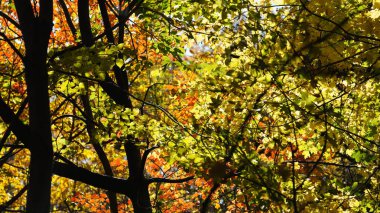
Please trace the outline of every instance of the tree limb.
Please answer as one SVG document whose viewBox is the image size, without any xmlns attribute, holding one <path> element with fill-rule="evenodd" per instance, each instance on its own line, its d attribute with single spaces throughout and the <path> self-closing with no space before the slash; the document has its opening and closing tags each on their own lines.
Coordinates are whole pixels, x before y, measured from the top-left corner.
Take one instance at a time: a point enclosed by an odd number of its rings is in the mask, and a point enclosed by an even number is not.
<svg viewBox="0 0 380 213">
<path fill-rule="evenodd" d="M 53 168 L 53 173 L 59 176 L 82 182 L 89 185 L 107 190 L 123 194 L 127 196 L 131 196 L 131 191 L 134 187 L 129 179 L 122 179 L 100 174 L 94 173 L 83 168 L 74 165 L 58 162 L 60 161 L 54 161 Z"/>
<path fill-rule="evenodd" d="M 0 11 L 0 16 L 12 23 L 13 25 L 19 29 L 21 29 L 19 23 L 17 23 L 17 21 L 13 19 L 6 14 L 4 12 Z"/>
<path fill-rule="evenodd" d="M 181 183 L 186 182 L 190 180 L 194 179 L 194 176 L 190 176 L 188 177 L 179 179 L 175 179 L 159 178 L 152 178 L 148 179 L 148 184 L 153 183 Z"/>
<path fill-rule="evenodd" d="M 11 206 L 15 201 L 16 201 L 24 194 L 28 187 L 28 184 L 26 184 L 19 192 L 8 201 L 1 205 L 0 206 L 0 212 L 6 212 L 7 207 Z"/>
</svg>

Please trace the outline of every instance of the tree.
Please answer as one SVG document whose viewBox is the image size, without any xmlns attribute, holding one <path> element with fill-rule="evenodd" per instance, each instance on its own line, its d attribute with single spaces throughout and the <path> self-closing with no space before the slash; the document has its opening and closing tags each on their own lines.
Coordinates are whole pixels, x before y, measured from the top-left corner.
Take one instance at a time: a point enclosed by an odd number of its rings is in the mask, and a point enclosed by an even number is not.
<svg viewBox="0 0 380 213">
<path fill-rule="evenodd" d="M 378 92 L 379 54 L 378 10 L 372 1 L 232 1 L 159 1 L 66 1 L 22 2 L 0 2 L 1 43 L 3 48 L 0 63 L 2 87 L 0 99 L 0 132 L 3 136 L 0 144 L 1 164 L 4 190 L 0 192 L 3 203 L 0 209 L 25 210 L 29 212 L 68 211 L 129 211 L 142 212 L 172 212 L 283 211 L 342 211 L 347 210 L 375 212 L 378 208 L 379 178 Z M 20 198 L 27 190 L 27 200 Z"/>
<path fill-rule="evenodd" d="M 22 109 L 27 103 L 29 111 L 24 119 L 20 119 L 15 115 L 9 102 L 1 99 L 1 117 L 8 126 L 2 141 L 4 146 L 11 130 L 18 140 L 11 139 L 2 162 L 6 162 L 22 148 L 27 148 L 31 153 L 27 188 L 28 194 L 26 211 L 31 212 L 48 212 L 50 208 L 51 178 L 53 173 L 71 179 L 109 190 L 108 196 L 112 212 L 117 212 L 116 192 L 126 195 L 131 199 L 136 212 L 151 212 L 151 206 L 148 191 L 148 185 L 153 182 L 182 182 L 193 178 L 191 177 L 177 180 L 157 179 L 147 179 L 144 175 L 144 169 L 147 156 L 155 147 L 144 146 L 147 150 L 142 154 L 138 139 L 130 129 L 135 124 L 132 117 L 136 117 L 140 112 L 138 108 L 134 108 L 129 96 L 130 84 L 137 79 L 128 80 L 128 75 L 139 75 L 146 66 L 151 66 L 154 61 L 146 58 L 154 56 L 148 44 L 148 33 L 139 33 L 135 39 L 129 27 L 137 24 L 138 20 L 133 21 L 129 19 L 137 10 L 149 15 L 142 6 L 143 1 L 119 2 L 118 8 L 111 2 L 100 1 L 92 2 L 79 0 L 75 5 L 59 0 L 54 8 L 52 1 L 42 2 L 37 5 L 30 2 L 24 3 L 20 1 L 2 3 L 2 17 L 5 24 L 11 24 L 6 33 L 2 33 L 3 43 L 13 51 L 11 58 L 4 58 L 4 67 L 17 63 L 3 80 L 11 85 L 15 77 L 10 73 L 19 72 L 18 81 L 27 86 L 27 99 L 23 102 Z M 132 134 L 117 135 L 110 127 L 99 122 L 101 114 L 94 115 L 93 103 L 93 92 L 100 91 L 100 87 L 112 102 L 100 106 L 114 107 L 114 112 L 100 111 L 113 115 L 117 109 L 130 119 L 128 130 Z M 61 152 L 70 153 L 75 160 L 78 150 L 72 150 L 70 146 L 74 144 L 75 140 L 88 140 L 100 160 L 106 176 L 101 175 L 79 167 L 64 156 Z M 129 175 L 128 179 L 113 178 L 112 168 L 100 140 L 106 138 L 100 134 L 107 134 L 111 141 L 118 139 L 115 143 L 119 150 L 123 145 L 128 161 Z M 87 134 L 83 133 L 82 124 L 75 123 L 77 118 L 84 122 Z M 25 95 L 16 89 L 16 96 L 26 99 Z M 139 24 L 142 30 L 147 30 L 146 22 Z M 119 32 L 116 40 L 113 32 L 116 28 Z M 127 68 L 134 68 L 134 73 L 127 73 Z M 77 10 L 77 17 L 71 13 L 73 9 Z M 17 47 L 16 42 L 23 43 L 23 47 Z M 20 196 L 25 191 L 24 187 L 16 197 Z M 22 34 L 22 38 L 13 38 L 17 34 Z M 142 42 L 140 36 L 146 39 L 145 46 Z M 162 42 L 159 48 L 168 48 Z M 19 146 L 18 141 L 22 142 L 26 147 Z M 68 88 L 72 89 L 63 92 L 62 88 Z M 63 144 L 66 138 L 69 141 L 67 145 Z M 90 7 L 94 13 L 90 18 Z M 58 120 L 63 120 L 64 124 L 57 123 Z M 4 207 L 16 200 L 12 199 Z M 26 117 L 29 124 L 23 123 Z M 91 27 L 91 20 L 96 23 Z M 57 144 L 54 148 L 52 139 Z M 17 12 L 17 20 L 13 19 Z M 133 36 L 126 41 L 128 35 Z M 144 67 L 136 68 L 136 64 Z M 72 109 L 72 114 L 66 114 Z M 93 33 L 100 34 L 95 37 Z M 102 38 L 106 36 L 107 42 Z M 50 111 L 50 106 L 55 107 Z"/>
<path fill-rule="evenodd" d="M 379 66 L 379 36 L 376 14 L 371 1 L 363 2 L 287 1 L 277 4 L 267 1 L 260 5 L 247 2 L 226 3 L 221 1 L 211 6 L 221 12 L 221 18 L 206 11 L 212 10 L 203 4 L 194 4 L 197 15 L 207 18 L 212 25 L 212 35 L 208 37 L 214 51 L 217 64 L 204 63 L 199 67 L 202 77 L 194 87 L 200 96 L 194 108 L 194 125 L 199 133 L 197 142 L 193 142 L 204 160 L 198 165 L 213 178 L 213 184 L 202 208 L 203 212 L 221 208 L 227 212 L 230 204 L 241 211 L 276 211 L 311 212 L 342 211 L 348 209 L 375 212 L 379 207 L 373 194 L 378 194 L 378 172 L 378 129 L 372 125 L 377 122 L 377 91 Z M 209 22 L 202 20 L 206 27 Z"/>
</svg>

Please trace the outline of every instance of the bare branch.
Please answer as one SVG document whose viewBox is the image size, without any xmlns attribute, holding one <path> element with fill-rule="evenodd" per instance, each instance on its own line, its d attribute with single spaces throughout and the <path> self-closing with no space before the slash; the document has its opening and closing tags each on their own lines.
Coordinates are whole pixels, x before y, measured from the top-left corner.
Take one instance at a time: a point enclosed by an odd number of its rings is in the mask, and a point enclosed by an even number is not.
<svg viewBox="0 0 380 213">
<path fill-rule="evenodd" d="M 9 126 L 6 130 L 0 142 L 0 150 L 1 152 L 2 148 L 10 134 L 11 130 L 11 126 Z M 21 104 L 21 105 L 17 112 L 15 116 L 15 117 L 19 118 L 18 117 L 21 115 L 25 108 L 28 102 L 28 98 L 25 98 Z"/>
<path fill-rule="evenodd" d="M 30 131 L 29 126 L 25 125 L 14 113 L 12 109 L 5 103 L 1 96 L 0 97 L 0 116 L 3 120 L 6 123 L 10 125 L 11 130 L 16 136 L 19 139 L 27 146 L 29 146 L 30 142 Z"/>
<path fill-rule="evenodd" d="M 145 167 L 145 165 L 148 155 L 154 150 L 160 147 L 158 146 L 154 146 L 144 151 L 142 158 L 141 164 L 140 169 L 141 167 L 141 173 L 142 173 Z"/>
<path fill-rule="evenodd" d="M 295 162 L 302 164 L 312 164 L 319 165 L 317 164 L 329 166 L 344 167 L 353 167 L 358 168 L 360 167 L 358 165 L 354 165 L 350 164 L 349 165 L 334 163 L 330 162 L 318 161 L 308 161 L 296 160 Z M 284 161 L 284 163 L 292 163 L 292 161 Z M 367 168 L 364 166 L 360 166 L 362 168 Z"/>
<path fill-rule="evenodd" d="M 53 169 L 53 173 L 62 177 L 65 177 L 74 180 L 79 181 L 92 186 L 123 194 L 130 197 L 135 186 L 131 182 L 130 180 L 126 179 L 122 179 L 100 174 L 94 173 L 83 168 L 77 166 L 59 162 L 54 160 Z"/>
<path fill-rule="evenodd" d="M 0 16 L 9 21 L 10 22 L 19 29 L 21 29 L 19 23 L 17 23 L 17 21 L 13 19 L 6 14 L 4 12 L 0 11 Z"/>
<path fill-rule="evenodd" d="M 5 212 L 7 208 L 8 207 L 10 206 L 16 201 L 24 194 L 28 187 L 28 184 L 26 184 L 19 192 L 8 201 L 1 205 L 0 206 L 0 212 Z"/>
<path fill-rule="evenodd" d="M 25 59 L 23 55 L 16 47 L 11 41 L 12 40 L 8 38 L 4 33 L 0 32 L 0 37 L 1 35 L 4 39 L 16 54 L 20 57 L 23 62 L 25 62 Z"/>
<path fill-rule="evenodd" d="M 148 179 L 148 184 L 153 183 L 181 183 L 189 181 L 195 178 L 193 177 L 195 176 L 190 176 L 185 178 L 179 179 L 175 179 L 159 178 L 152 178 Z"/>
<path fill-rule="evenodd" d="M 70 16 L 70 14 L 66 5 L 64 1 L 65 0 L 59 0 L 58 2 L 62 9 L 68 25 L 72 33 L 74 38 L 76 38 L 76 30 L 74 25 Z"/>
</svg>

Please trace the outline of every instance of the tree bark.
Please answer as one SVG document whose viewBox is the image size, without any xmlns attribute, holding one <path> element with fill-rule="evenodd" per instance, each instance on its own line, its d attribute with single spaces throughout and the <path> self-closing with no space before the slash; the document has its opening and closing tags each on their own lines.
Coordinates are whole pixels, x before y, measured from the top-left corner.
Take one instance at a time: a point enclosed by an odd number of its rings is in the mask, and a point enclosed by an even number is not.
<svg viewBox="0 0 380 213">
<path fill-rule="evenodd" d="M 52 22 L 53 4 L 52 0 L 41 1 L 40 4 L 39 16 L 35 18 L 30 1 L 15 0 L 15 4 L 20 26 L 23 36 L 26 53 L 24 62 L 25 70 L 25 76 L 27 87 L 27 92 L 29 99 L 29 121 L 31 137 L 29 146 L 31 154 L 29 169 L 30 169 L 26 211 L 29 212 L 50 212 L 50 200 L 52 172 L 53 152 L 50 122 L 50 112 L 48 88 L 47 59 L 47 49 L 52 27 Z"/>
<path fill-rule="evenodd" d="M 151 213 L 152 211 L 148 187 L 149 184 L 143 174 L 144 170 L 140 150 L 134 143 L 131 138 L 126 141 L 124 145 L 127 156 L 129 173 L 129 178 L 128 180 L 136 187 L 132 188 L 133 193 L 130 197 L 134 210 L 134 212 L 139 213 Z"/>
</svg>

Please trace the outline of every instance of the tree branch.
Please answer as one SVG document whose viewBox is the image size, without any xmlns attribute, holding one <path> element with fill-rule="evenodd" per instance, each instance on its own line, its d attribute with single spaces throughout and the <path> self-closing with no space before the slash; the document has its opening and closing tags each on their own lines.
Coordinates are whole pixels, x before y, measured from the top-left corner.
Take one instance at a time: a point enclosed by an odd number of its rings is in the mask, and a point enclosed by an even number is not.
<svg viewBox="0 0 380 213">
<path fill-rule="evenodd" d="M 5 103 L 1 96 L 0 97 L 0 116 L 3 120 L 5 123 L 9 124 L 9 127 L 11 130 L 17 137 L 19 139 L 28 147 L 29 147 L 30 143 L 30 136 L 31 134 L 28 126 L 21 122 L 10 107 Z"/>
<path fill-rule="evenodd" d="M 112 177 L 113 176 L 113 172 L 106 154 L 96 137 L 97 132 L 95 126 L 94 119 L 90 102 L 87 92 L 86 92 L 86 94 L 80 96 L 80 97 L 82 101 L 86 117 L 90 119 L 85 120 L 87 130 L 90 140 L 90 142 L 93 146 L 102 164 L 105 174 Z M 116 212 L 117 213 L 117 198 L 116 193 L 108 191 L 107 194 L 110 201 L 110 206 L 111 212 L 115 213 Z M 88 82 L 85 82 L 86 88 L 88 92 Z"/>
<path fill-rule="evenodd" d="M 129 179 L 122 179 L 104 175 L 97 174 L 80 167 L 74 165 L 63 163 L 54 160 L 53 169 L 53 173 L 59 176 L 82 182 L 89 185 L 122 194 L 123 194 L 129 197 L 133 194 L 131 192 L 134 187 Z"/>
<path fill-rule="evenodd" d="M 105 32 L 107 39 L 109 43 L 114 43 L 114 37 L 111 28 L 111 24 L 109 20 L 109 19 L 105 2 L 107 2 L 104 0 L 98 0 L 99 8 L 100 9 L 103 22 L 105 30 Z"/>
<path fill-rule="evenodd" d="M 193 177 L 195 176 L 190 176 L 188 177 L 179 179 L 175 179 L 159 178 L 152 178 L 148 179 L 148 184 L 155 183 L 181 183 L 189 181 L 195 178 Z"/>
<path fill-rule="evenodd" d="M 200 212 L 203 213 L 207 213 L 208 211 L 209 205 L 210 205 L 213 194 L 218 190 L 221 185 L 220 181 L 219 183 L 215 183 L 212 188 L 211 188 L 209 193 L 205 200 L 202 202 Z"/>
<path fill-rule="evenodd" d="M 66 5 L 64 1 L 65 0 L 59 0 L 58 2 L 62 9 L 68 25 L 72 33 L 74 38 L 76 38 L 76 30 L 71 18 L 70 14 Z"/>
<path fill-rule="evenodd" d="M 11 206 L 15 201 L 16 201 L 24 194 L 28 187 L 28 184 L 26 184 L 19 192 L 8 201 L 1 205 L 0 206 L 0 212 L 6 212 L 7 207 Z"/>
<path fill-rule="evenodd" d="M 30 1 L 19 0 L 15 0 L 16 11 L 18 16 L 20 27 L 21 30 L 24 37 L 25 43 L 26 44 L 31 42 L 31 38 L 33 26 L 33 21 L 35 18 L 33 12 L 32 6 Z"/>
<path fill-rule="evenodd" d="M 24 56 L 16 47 L 11 41 L 4 33 L 0 32 L 0 35 L 3 37 L 5 42 L 7 42 L 7 43 L 12 49 L 21 59 L 25 64 L 25 58 Z"/>
<path fill-rule="evenodd" d="M 70 165 L 66 163 L 62 163 L 54 160 L 53 173 L 63 177 L 69 178 L 78 181 L 80 181 L 86 184 L 119 193 L 129 196 L 131 195 L 131 191 L 135 186 L 132 185 L 129 180 L 121 179 L 94 173 L 82 168 L 78 167 L 74 165 Z M 3 100 L 0 96 L 0 116 L 6 124 L 10 124 L 11 129 L 18 139 L 20 139 L 23 143 L 29 147 L 30 141 L 31 135 L 29 127 L 21 122 L 16 116 L 10 108 Z"/>
<path fill-rule="evenodd" d="M 89 47 L 93 45 L 94 43 L 93 34 L 92 36 L 91 27 L 89 13 L 89 0 L 78 0 L 78 8 L 79 26 L 81 35 L 81 39 L 83 43 L 86 47 Z"/>
<path fill-rule="evenodd" d="M 148 155 L 154 150 L 160 147 L 158 146 L 154 146 L 144 151 L 141 162 L 141 166 L 140 167 L 141 171 L 139 172 L 143 173 L 145 166 Z"/>
<path fill-rule="evenodd" d="M 16 22 L 18 21 L 16 21 L 3 12 L 1 10 L 0 12 L 0 16 L 12 23 L 13 25 L 19 29 L 21 29 L 20 25 L 18 25 L 20 24 Z"/>
<path fill-rule="evenodd" d="M 368 39 L 369 40 L 380 41 L 380 39 L 378 38 L 366 36 L 358 35 L 354 34 L 349 32 L 343 28 L 341 23 L 337 23 L 332 20 L 328 18 L 315 13 L 308 8 L 305 3 L 304 0 L 301 0 L 300 2 L 302 6 L 306 11 L 312 15 L 317 17 L 321 19 L 331 23 L 337 27 L 335 28 L 338 28 L 343 32 L 350 36 L 358 38 Z M 352 14 L 351 17 L 355 17 L 353 16 L 357 14 Z M 362 11 L 358 11 L 357 13 L 364 12 Z M 344 18 L 347 19 L 348 21 L 348 18 Z"/>
<path fill-rule="evenodd" d="M 11 126 L 9 126 L 6 130 L 0 142 L 0 150 L 1 152 L 2 148 L 4 145 L 6 141 L 10 134 L 11 130 Z M 21 115 L 25 108 L 28 102 L 28 100 L 26 97 L 21 104 L 21 105 L 18 110 L 15 116 L 16 118 L 17 116 L 17 118 Z M 1 96 L 0 98 L 1 99 Z M 0 100 L 1 101 L 3 100 Z"/>
</svg>

